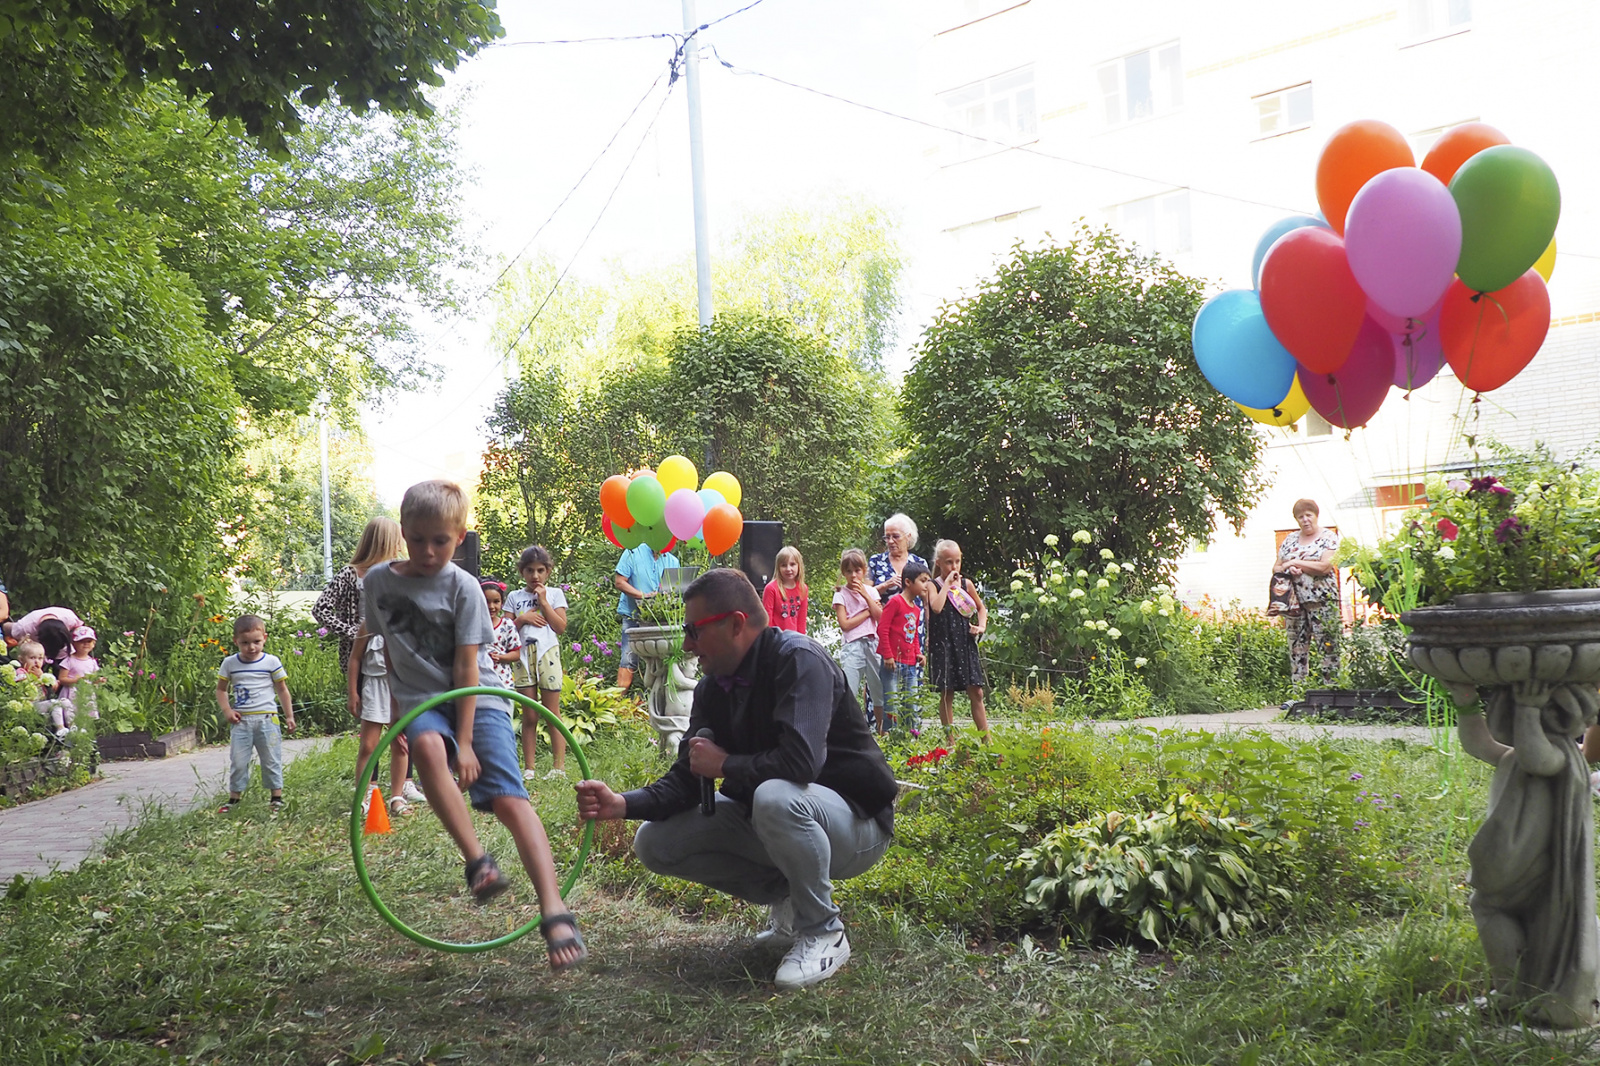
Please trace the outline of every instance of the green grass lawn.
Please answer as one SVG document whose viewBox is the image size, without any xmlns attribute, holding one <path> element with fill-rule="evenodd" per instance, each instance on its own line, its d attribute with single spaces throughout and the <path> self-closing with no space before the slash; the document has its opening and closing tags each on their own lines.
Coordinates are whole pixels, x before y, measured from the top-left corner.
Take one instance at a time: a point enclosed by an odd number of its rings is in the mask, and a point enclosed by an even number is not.
<svg viewBox="0 0 1600 1066">
<path fill-rule="evenodd" d="M 346 825 L 352 740 L 289 768 L 286 813 L 270 819 L 259 789 L 234 813 L 149 818 L 77 872 L 15 888 L 0 907 L 0 1064 L 52 1063 L 774 1063 L 1533 1063 L 1594 1061 L 1592 1037 L 1542 1039 L 1488 1023 L 1466 1005 L 1484 990 L 1485 970 L 1466 905 L 1464 844 L 1483 801 L 1484 774 L 1462 764 L 1444 773 L 1438 752 L 1395 744 L 1347 746 L 1374 789 L 1401 797 L 1370 831 L 1389 880 L 1339 903 L 1320 902 L 1287 912 L 1268 935 L 1142 950 L 1127 945 L 1059 946 L 1046 929 L 981 940 L 935 925 L 846 882 L 840 893 L 856 954 L 837 978 L 804 993 L 777 995 L 771 980 L 781 952 L 751 943 L 764 911 L 644 873 L 626 852 L 630 834 L 607 834 L 573 898 L 592 951 L 586 969 L 551 977 L 537 934 L 491 954 L 447 955 L 421 949 L 386 926 L 361 893 L 350 862 Z M 433 935 L 466 939 L 497 935 L 535 913 L 531 891 L 521 887 L 482 909 L 465 902 L 459 858 L 426 812 L 405 818 L 391 837 L 369 838 L 372 874 L 397 914 Z M 654 764 L 636 734 L 594 746 L 595 771 L 616 783 L 646 779 Z M 575 852 L 571 790 L 545 782 L 540 805 L 564 862 Z M 483 822 L 490 845 L 520 886 L 509 839 Z M 895 862 L 939 864 L 937 855 L 900 855 Z"/>
</svg>

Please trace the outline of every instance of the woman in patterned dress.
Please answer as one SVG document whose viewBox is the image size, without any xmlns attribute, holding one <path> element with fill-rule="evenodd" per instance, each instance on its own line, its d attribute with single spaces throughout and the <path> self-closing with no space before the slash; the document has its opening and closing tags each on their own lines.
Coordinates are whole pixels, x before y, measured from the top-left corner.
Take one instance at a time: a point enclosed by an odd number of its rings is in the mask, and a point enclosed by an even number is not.
<svg viewBox="0 0 1600 1066">
<path fill-rule="evenodd" d="M 1308 677 L 1313 650 L 1319 655 L 1320 679 L 1330 683 L 1339 671 L 1338 642 L 1342 626 L 1338 567 L 1334 560 L 1339 544 L 1339 535 L 1319 526 L 1319 507 L 1312 499 L 1301 499 L 1294 503 L 1292 512 L 1298 528 L 1284 539 L 1274 563 L 1273 572 L 1291 578 L 1299 610 L 1286 615 L 1292 681 L 1298 684 Z"/>
</svg>

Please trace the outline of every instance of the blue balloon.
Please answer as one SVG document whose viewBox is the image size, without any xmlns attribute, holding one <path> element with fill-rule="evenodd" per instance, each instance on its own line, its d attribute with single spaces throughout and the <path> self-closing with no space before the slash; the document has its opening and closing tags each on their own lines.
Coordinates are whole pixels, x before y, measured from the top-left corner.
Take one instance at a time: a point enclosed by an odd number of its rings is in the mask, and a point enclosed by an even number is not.
<svg viewBox="0 0 1600 1066">
<path fill-rule="evenodd" d="M 726 502 L 726 499 L 720 491 L 713 489 L 703 489 L 698 490 L 697 494 L 700 498 L 704 506 L 705 511 L 709 512 L 712 507 Z"/>
<path fill-rule="evenodd" d="M 1191 335 L 1197 364 L 1209 382 L 1224 395 L 1244 407 L 1270 410 L 1286 398 L 1292 386 L 1296 370 L 1295 360 L 1271 332 L 1261 309 L 1259 296 L 1254 290 L 1228 290 L 1208 300 L 1197 314 Z"/>
<path fill-rule="evenodd" d="M 1253 254 L 1252 267 L 1252 278 L 1254 287 L 1259 289 L 1261 268 L 1268 251 L 1279 238 L 1296 229 L 1308 226 L 1330 228 L 1320 214 L 1316 217 L 1300 215 L 1287 217 L 1275 223 L 1266 230 L 1258 241 Z"/>
</svg>

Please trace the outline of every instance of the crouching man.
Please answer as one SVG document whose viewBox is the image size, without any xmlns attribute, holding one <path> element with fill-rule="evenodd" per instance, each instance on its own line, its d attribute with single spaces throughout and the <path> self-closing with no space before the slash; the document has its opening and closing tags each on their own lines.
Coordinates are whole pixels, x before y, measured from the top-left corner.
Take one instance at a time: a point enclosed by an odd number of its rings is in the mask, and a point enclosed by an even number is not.
<svg viewBox="0 0 1600 1066">
<path fill-rule="evenodd" d="M 741 571 L 717 568 L 701 576 L 685 590 L 684 651 L 699 656 L 703 676 L 695 690 L 688 733 L 673 767 L 651 786 L 619 794 L 597 779 L 576 784 L 580 818 L 644 820 L 633 845 L 642 862 L 654 872 L 695 882 L 770 908 L 769 925 L 758 941 L 794 940 L 775 976 L 779 989 L 799 989 L 830 978 L 848 960 L 851 949 L 832 892 L 833 881 L 858 875 L 875 864 L 891 844 L 895 780 L 838 665 L 816 642 L 799 634 L 770 628 L 758 594 Z M 701 813 L 702 781 L 722 779 L 711 816 Z M 695 736 L 707 728 L 712 739 Z"/>
</svg>

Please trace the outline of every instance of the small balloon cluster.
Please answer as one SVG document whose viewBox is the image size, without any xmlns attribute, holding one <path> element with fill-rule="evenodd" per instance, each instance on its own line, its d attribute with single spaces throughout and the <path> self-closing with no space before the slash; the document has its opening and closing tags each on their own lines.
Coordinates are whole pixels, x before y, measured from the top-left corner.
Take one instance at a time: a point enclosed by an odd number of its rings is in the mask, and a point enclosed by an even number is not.
<svg viewBox="0 0 1600 1066">
<path fill-rule="evenodd" d="M 1379 409 L 1391 386 L 1409 391 L 1429 382 L 1446 361 L 1463 385 L 1480 393 L 1500 387 L 1521 371 L 1540 349 L 1550 325 L 1550 303 L 1546 284 L 1554 268 L 1560 199 L 1556 176 L 1542 159 L 1481 122 L 1454 127 L 1439 138 L 1418 168 L 1404 135 L 1385 123 L 1364 119 L 1336 130 L 1319 158 L 1315 183 L 1322 215 L 1281 219 L 1261 236 L 1253 258 L 1254 290 L 1228 290 L 1207 301 L 1197 315 L 1191 336 L 1197 364 L 1210 383 L 1259 423 L 1289 426 L 1312 408 L 1335 426 L 1363 426 Z"/>
<path fill-rule="evenodd" d="M 743 491 L 736 477 L 724 471 L 712 473 L 701 486 L 695 464 L 683 455 L 672 455 L 663 460 L 656 471 L 644 470 L 630 477 L 612 474 L 600 487 L 599 496 L 603 514 L 601 526 L 606 537 L 619 548 L 630 549 L 646 543 L 656 552 L 668 551 L 680 541 L 702 540 L 711 556 L 720 555 L 736 544 L 743 530 L 743 517 L 738 508 Z"/>
</svg>

